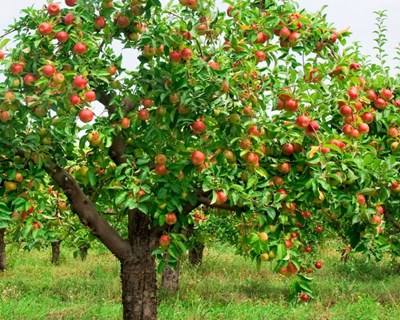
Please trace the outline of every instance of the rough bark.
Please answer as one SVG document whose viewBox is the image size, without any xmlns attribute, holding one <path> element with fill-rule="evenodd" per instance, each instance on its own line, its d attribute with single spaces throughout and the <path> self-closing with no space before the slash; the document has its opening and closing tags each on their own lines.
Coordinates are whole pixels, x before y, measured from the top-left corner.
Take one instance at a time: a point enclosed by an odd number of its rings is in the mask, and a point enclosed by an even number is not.
<svg viewBox="0 0 400 320">
<path fill-rule="evenodd" d="M 202 264 L 203 256 L 203 254 L 205 246 L 204 244 L 200 242 L 196 242 L 193 247 L 189 250 L 189 262 L 194 266 L 198 266 Z"/>
<path fill-rule="evenodd" d="M 61 245 L 61 241 L 53 241 L 51 244 L 51 245 L 52 250 L 51 261 L 53 265 L 58 265 L 60 262 L 60 254 L 61 250 L 60 249 Z"/>
<path fill-rule="evenodd" d="M 132 254 L 130 258 L 121 261 L 122 300 L 123 304 L 123 320 L 155 320 L 157 317 L 157 287 L 155 261 L 151 251 L 156 247 L 158 237 L 156 232 L 151 227 L 149 217 L 135 210 L 129 213 L 129 241 L 132 248 Z"/>
<path fill-rule="evenodd" d="M 6 253 L 5 249 L 6 249 L 5 237 L 5 233 L 6 229 L 0 229 L 0 272 L 4 271 L 6 266 Z"/>
<path fill-rule="evenodd" d="M 161 285 L 164 290 L 171 294 L 174 294 L 178 292 L 179 288 L 180 267 L 178 262 L 175 268 L 168 266 L 166 266 L 163 272 L 162 277 Z"/>
</svg>

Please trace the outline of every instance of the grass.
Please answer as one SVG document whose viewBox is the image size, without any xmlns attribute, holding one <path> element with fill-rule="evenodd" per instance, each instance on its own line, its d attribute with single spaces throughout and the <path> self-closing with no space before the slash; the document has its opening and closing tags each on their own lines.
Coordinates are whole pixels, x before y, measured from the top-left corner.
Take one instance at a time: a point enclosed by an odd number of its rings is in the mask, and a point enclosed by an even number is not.
<svg viewBox="0 0 400 320">
<path fill-rule="evenodd" d="M 181 277 L 181 290 L 177 296 L 160 295 L 159 320 L 276 320 L 301 320 L 305 319 L 316 320 L 329 319 L 342 320 L 373 320 L 400 319 L 400 274 L 388 263 L 365 263 L 360 259 L 355 259 L 345 265 L 339 262 L 339 257 L 335 252 L 326 250 L 324 254 L 325 267 L 315 274 L 316 299 L 310 304 L 293 305 L 288 302 L 288 286 L 291 280 L 274 274 L 265 266 L 258 272 L 254 263 L 234 255 L 230 248 L 222 247 L 213 247 L 207 251 L 203 265 L 197 269 L 184 264 Z M 50 264 L 48 252 L 23 252 L 11 248 L 9 254 L 9 268 L 5 273 L 0 275 L 0 320 L 116 320 L 121 318 L 119 275 L 119 267 L 117 261 L 108 254 L 91 252 L 85 262 L 73 259 L 70 251 L 64 249 L 62 262 L 60 266 L 55 267 Z"/>
</svg>

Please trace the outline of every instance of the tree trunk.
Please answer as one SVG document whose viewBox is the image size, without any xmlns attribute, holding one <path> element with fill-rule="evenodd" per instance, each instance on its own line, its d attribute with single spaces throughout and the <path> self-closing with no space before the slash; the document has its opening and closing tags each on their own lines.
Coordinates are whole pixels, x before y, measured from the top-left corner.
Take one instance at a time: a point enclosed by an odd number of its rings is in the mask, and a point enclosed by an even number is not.
<svg viewBox="0 0 400 320">
<path fill-rule="evenodd" d="M 122 300 L 123 306 L 123 320 L 156 320 L 157 316 L 157 300 L 156 296 L 157 292 L 156 271 L 155 260 L 152 254 L 152 250 L 156 248 L 158 236 L 151 227 L 148 217 L 137 211 L 132 211 L 129 215 L 129 241 L 132 248 L 132 257 L 121 261 Z"/>
<path fill-rule="evenodd" d="M 82 261 L 86 260 L 88 254 L 88 250 L 89 250 L 88 246 L 84 245 L 79 247 L 79 255 Z"/>
<path fill-rule="evenodd" d="M 180 274 L 179 269 L 179 262 L 178 262 L 175 268 L 168 266 L 166 266 L 163 272 L 162 277 L 162 288 L 169 293 L 174 294 L 178 292 L 179 288 L 179 278 Z"/>
<path fill-rule="evenodd" d="M 193 247 L 189 250 L 189 262 L 194 266 L 198 266 L 202 264 L 203 256 L 203 254 L 205 246 L 204 244 L 200 242 L 196 242 Z"/>
<path fill-rule="evenodd" d="M 60 249 L 61 241 L 54 241 L 51 243 L 52 251 L 51 261 L 53 265 L 58 265 L 60 261 Z"/>
<path fill-rule="evenodd" d="M 5 237 L 5 233 L 6 229 L 0 229 L 0 272 L 4 271 L 6 266 L 6 253 L 5 249 L 6 249 Z"/>
</svg>

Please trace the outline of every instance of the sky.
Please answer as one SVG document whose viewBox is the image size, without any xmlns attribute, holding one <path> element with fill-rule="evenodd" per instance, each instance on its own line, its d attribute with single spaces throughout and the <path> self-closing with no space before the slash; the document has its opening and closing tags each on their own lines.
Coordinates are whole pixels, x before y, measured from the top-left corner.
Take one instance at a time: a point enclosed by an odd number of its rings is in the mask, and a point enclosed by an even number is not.
<svg viewBox="0 0 400 320">
<path fill-rule="evenodd" d="M 389 43 L 386 50 L 391 58 L 390 61 L 393 65 L 395 63 L 393 59 L 396 45 L 400 42 L 400 20 L 397 16 L 400 9 L 400 0 L 357 0 L 353 1 L 345 0 L 299 0 L 300 7 L 305 8 L 311 11 L 317 11 L 324 5 L 329 5 L 326 10 L 329 21 L 335 24 L 338 30 L 349 27 L 353 33 L 352 40 L 361 42 L 363 52 L 369 55 L 374 55 L 373 46 L 374 48 L 374 35 L 373 33 L 375 21 L 374 11 L 385 9 L 388 11 L 388 35 Z M 0 13 L 0 30 L 4 30 L 13 20 L 23 8 L 32 5 L 39 7 L 48 2 L 44 0 L 1 0 L 2 6 Z M 221 6 L 223 0 L 215 0 Z M 55 2 L 63 2 L 63 0 L 55 0 Z"/>
</svg>

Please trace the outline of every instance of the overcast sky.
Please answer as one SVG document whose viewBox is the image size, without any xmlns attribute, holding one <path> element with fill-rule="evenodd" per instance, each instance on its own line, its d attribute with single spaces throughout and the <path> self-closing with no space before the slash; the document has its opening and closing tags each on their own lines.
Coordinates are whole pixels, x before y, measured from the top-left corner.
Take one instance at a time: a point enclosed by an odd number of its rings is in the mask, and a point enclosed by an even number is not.
<svg viewBox="0 0 400 320">
<path fill-rule="evenodd" d="M 396 45 L 400 42 L 400 21 L 398 14 L 400 11 L 400 0 L 360 0 L 356 1 L 344 0 L 299 0 L 300 6 L 313 11 L 319 10 L 324 4 L 328 5 L 327 11 L 329 20 L 335 24 L 338 30 L 349 27 L 353 33 L 352 39 L 359 41 L 362 45 L 365 53 L 374 55 L 373 48 L 374 45 L 373 40 L 374 36 L 373 34 L 375 19 L 373 11 L 385 9 L 388 11 L 388 37 L 390 41 L 387 50 L 388 54 L 393 58 Z M 0 21 L 0 29 L 2 30 L 17 17 L 21 9 L 30 5 L 34 5 L 38 7 L 47 2 L 44 0 L 1 0 Z M 222 0 L 217 0 L 218 3 L 222 3 Z M 65 2 L 59 0 L 57 2 Z"/>
</svg>

